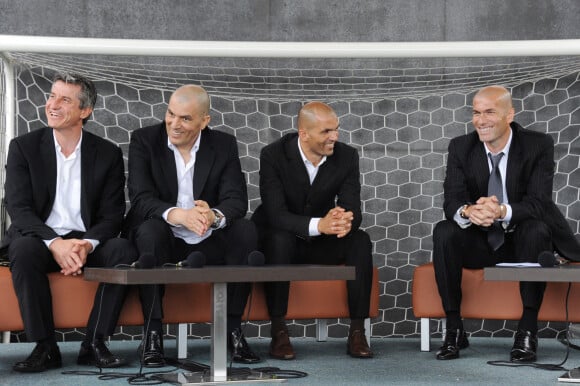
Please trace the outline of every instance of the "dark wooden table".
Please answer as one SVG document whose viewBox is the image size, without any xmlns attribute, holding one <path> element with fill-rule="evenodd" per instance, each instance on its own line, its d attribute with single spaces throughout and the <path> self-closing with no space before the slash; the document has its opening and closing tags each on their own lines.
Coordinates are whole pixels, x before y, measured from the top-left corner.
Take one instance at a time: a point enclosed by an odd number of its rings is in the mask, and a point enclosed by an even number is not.
<svg viewBox="0 0 580 386">
<path fill-rule="evenodd" d="M 85 268 L 84 273 L 85 280 L 127 285 L 150 284 L 199 283 L 212 283 L 212 327 L 211 350 L 211 373 L 209 377 L 197 379 L 183 375 L 178 376 L 177 382 L 183 384 L 214 383 L 226 383 L 230 381 L 239 382 L 239 379 L 227 378 L 227 337 L 226 332 L 227 310 L 227 283 L 242 282 L 302 281 L 339 280 L 355 280 L 355 268 L 346 266 L 308 265 L 286 265 L 284 266 L 207 266 L 200 268 L 155 268 L 151 269 L 119 268 Z M 285 380 L 267 378 L 255 379 L 244 379 L 245 382 L 274 382 Z"/>
<path fill-rule="evenodd" d="M 540 267 L 490 267 L 484 268 L 484 279 L 492 281 L 532 281 L 555 282 L 580 282 L 580 264 L 567 264 L 548 268 Z"/>
</svg>

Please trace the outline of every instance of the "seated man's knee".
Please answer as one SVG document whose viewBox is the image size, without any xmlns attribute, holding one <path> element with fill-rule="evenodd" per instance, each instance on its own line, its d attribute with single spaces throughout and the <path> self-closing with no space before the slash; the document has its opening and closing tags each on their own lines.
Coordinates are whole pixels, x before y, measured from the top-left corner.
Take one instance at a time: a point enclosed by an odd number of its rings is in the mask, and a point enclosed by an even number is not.
<svg viewBox="0 0 580 386">
<path fill-rule="evenodd" d="M 441 242 L 445 242 L 453 239 L 457 233 L 457 232 L 461 230 L 458 226 L 454 221 L 444 220 L 437 223 L 433 231 L 433 242 L 436 243 Z"/>
<path fill-rule="evenodd" d="M 548 225 L 543 221 L 535 219 L 530 219 L 518 223 L 514 231 L 514 244 L 516 251 L 523 250 L 529 253 L 538 253 L 545 250 L 552 251 L 552 234 Z"/>
<path fill-rule="evenodd" d="M 350 237 L 352 237 L 357 246 L 361 251 L 362 252 L 368 253 L 372 253 L 372 244 L 369 234 L 364 231 L 360 229 L 359 229 L 352 233 Z"/>
<path fill-rule="evenodd" d="M 11 242 L 8 249 L 8 257 L 10 261 L 10 265 L 12 272 L 20 271 L 23 272 L 33 269 L 36 267 L 42 267 L 41 270 L 44 270 L 49 262 L 49 260 L 40 257 L 44 255 L 49 256 L 50 252 L 42 240 L 34 237 L 20 237 Z"/>
<path fill-rule="evenodd" d="M 156 244 L 163 244 L 167 243 L 172 234 L 170 227 L 164 220 L 156 218 L 152 218 L 143 222 L 134 232 L 132 238 L 137 245 L 143 244 L 147 245 Z"/>
<path fill-rule="evenodd" d="M 107 241 L 103 246 L 101 252 L 104 258 L 104 267 L 114 267 L 123 264 L 130 264 L 138 259 L 138 251 L 132 243 L 126 239 L 122 238 L 115 238 Z"/>
<path fill-rule="evenodd" d="M 253 250 L 257 249 L 258 238 L 255 224 L 251 221 L 245 218 L 241 218 L 233 221 L 226 229 L 228 242 L 229 240 L 235 245 L 243 245 L 245 249 L 249 250 Z"/>
<path fill-rule="evenodd" d="M 296 253 L 296 249 L 297 237 L 288 231 L 273 229 L 268 231 L 267 240 L 264 241 L 264 251 L 267 264 L 290 264 L 294 258 L 294 254 Z"/>
</svg>

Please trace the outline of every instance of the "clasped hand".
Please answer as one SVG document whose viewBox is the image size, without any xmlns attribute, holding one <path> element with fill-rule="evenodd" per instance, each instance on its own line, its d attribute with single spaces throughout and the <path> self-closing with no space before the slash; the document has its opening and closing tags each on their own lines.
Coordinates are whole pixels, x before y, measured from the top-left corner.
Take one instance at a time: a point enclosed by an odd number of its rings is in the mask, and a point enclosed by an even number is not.
<svg viewBox="0 0 580 386">
<path fill-rule="evenodd" d="M 71 275 L 75 276 L 82 274 L 82 268 L 86 263 L 88 254 L 92 251 L 92 245 L 88 240 L 74 239 L 67 239 L 57 238 L 50 244 L 49 249 L 58 265 L 61 267 L 61 273 L 65 275 Z"/>
<path fill-rule="evenodd" d="M 496 196 L 494 195 L 490 197 L 482 197 L 477 200 L 475 204 L 470 205 L 468 215 L 469 219 L 473 224 L 484 227 L 489 227 L 493 224 L 496 219 L 500 218 L 501 211 L 500 210 L 500 204 Z"/>
<path fill-rule="evenodd" d="M 188 209 L 180 208 L 175 208 L 168 213 L 168 221 L 173 224 L 180 225 L 200 236 L 206 233 L 209 229 L 215 218 L 215 215 L 208 205 L 208 203 L 202 200 L 196 200 L 193 207 Z"/>
<path fill-rule="evenodd" d="M 352 226 L 352 222 L 354 218 L 352 211 L 347 211 L 343 208 L 337 206 L 329 211 L 320 221 L 318 225 L 318 229 L 321 234 L 335 235 L 339 238 L 346 236 L 350 231 Z"/>
</svg>

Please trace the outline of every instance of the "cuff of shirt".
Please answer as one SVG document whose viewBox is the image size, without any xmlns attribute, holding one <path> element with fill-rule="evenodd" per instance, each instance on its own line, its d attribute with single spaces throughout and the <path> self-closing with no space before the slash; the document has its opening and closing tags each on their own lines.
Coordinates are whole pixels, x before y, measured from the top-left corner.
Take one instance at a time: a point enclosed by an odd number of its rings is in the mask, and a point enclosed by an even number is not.
<svg viewBox="0 0 580 386">
<path fill-rule="evenodd" d="M 471 221 L 469 219 L 465 219 L 459 215 L 463 207 L 462 205 L 456 212 L 453 218 L 460 228 L 464 229 L 470 226 L 471 225 Z"/>
<path fill-rule="evenodd" d="M 312 218 L 309 223 L 309 236 L 318 236 L 322 234 L 318 231 L 318 225 L 321 219 L 322 218 Z"/>
<path fill-rule="evenodd" d="M 179 225 L 174 224 L 168 221 L 168 213 L 172 210 L 178 208 L 176 207 L 172 207 L 163 212 L 162 217 L 169 225 L 175 227 L 179 227 Z"/>
<path fill-rule="evenodd" d="M 95 251 L 95 250 L 98 246 L 101 243 L 97 240 L 91 239 L 83 239 L 91 243 L 92 247 L 91 253 Z"/>
</svg>

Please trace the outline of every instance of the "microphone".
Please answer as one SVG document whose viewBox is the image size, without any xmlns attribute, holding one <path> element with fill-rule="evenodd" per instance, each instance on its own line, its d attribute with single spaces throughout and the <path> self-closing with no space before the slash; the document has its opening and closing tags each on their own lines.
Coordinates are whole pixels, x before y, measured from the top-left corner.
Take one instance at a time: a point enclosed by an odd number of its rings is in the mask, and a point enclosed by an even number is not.
<svg viewBox="0 0 580 386">
<path fill-rule="evenodd" d="M 551 267 L 563 265 L 567 263 L 567 260 L 563 259 L 558 259 L 552 252 L 548 251 L 544 251 L 539 254 L 538 258 L 538 262 L 542 268 L 543 267 L 547 268 Z"/>
<path fill-rule="evenodd" d="M 150 253 L 146 253 L 142 255 L 139 258 L 129 266 L 132 268 L 145 269 L 149 269 L 154 267 L 156 264 L 156 259 L 154 255 Z"/>
<path fill-rule="evenodd" d="M 248 265 L 253 266 L 261 266 L 265 264 L 265 258 L 264 254 L 260 251 L 252 251 L 248 256 Z"/>
<path fill-rule="evenodd" d="M 190 253 L 186 259 L 176 264 L 177 267 L 197 268 L 201 268 L 205 265 L 206 259 L 206 257 L 204 253 L 199 251 L 195 251 Z"/>
</svg>

